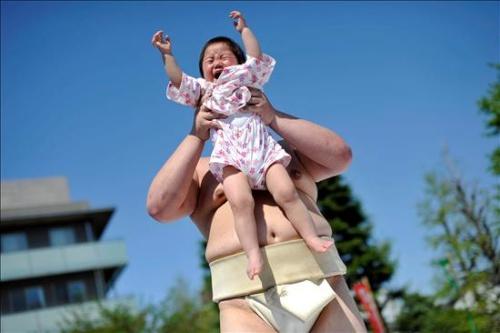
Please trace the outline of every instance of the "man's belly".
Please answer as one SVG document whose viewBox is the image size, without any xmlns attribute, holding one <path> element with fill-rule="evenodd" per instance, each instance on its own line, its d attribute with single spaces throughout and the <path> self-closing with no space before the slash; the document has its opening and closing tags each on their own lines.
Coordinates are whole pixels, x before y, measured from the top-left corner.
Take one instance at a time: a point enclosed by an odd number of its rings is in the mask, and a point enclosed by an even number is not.
<svg viewBox="0 0 500 333">
<path fill-rule="evenodd" d="M 259 244 L 263 246 L 294 239 L 301 238 L 281 210 L 273 201 L 270 195 L 266 192 L 254 191 L 255 205 L 255 214 Z M 208 262 L 242 251 L 239 240 L 235 231 L 233 217 L 229 203 L 227 202 L 220 206 L 213 216 L 209 233 L 208 241 L 205 255 Z M 329 224 L 317 211 L 311 204 L 304 200 L 309 209 L 312 218 L 319 236 L 331 236 L 332 232 Z"/>
</svg>

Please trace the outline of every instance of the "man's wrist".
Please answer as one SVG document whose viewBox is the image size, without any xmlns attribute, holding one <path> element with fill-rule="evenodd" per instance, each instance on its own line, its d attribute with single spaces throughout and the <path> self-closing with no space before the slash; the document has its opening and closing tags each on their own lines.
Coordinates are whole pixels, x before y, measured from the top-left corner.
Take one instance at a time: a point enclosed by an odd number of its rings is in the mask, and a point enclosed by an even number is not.
<svg viewBox="0 0 500 333">
<path fill-rule="evenodd" d="M 203 146 L 208 139 L 208 137 L 206 138 L 204 138 L 200 135 L 196 133 L 195 129 L 192 129 L 188 135 L 186 136 L 191 137 L 192 137 L 196 140 L 200 142 Z"/>
<path fill-rule="evenodd" d="M 276 131 L 277 121 L 277 111 L 275 111 L 271 120 L 268 124 L 269 127 Z"/>
<path fill-rule="evenodd" d="M 279 110 L 275 109 L 274 110 L 274 115 L 269 125 L 270 129 L 271 128 L 278 133 L 279 133 L 279 128 L 283 123 L 282 121 L 285 119 L 299 119 L 297 118 L 289 115 Z"/>
</svg>

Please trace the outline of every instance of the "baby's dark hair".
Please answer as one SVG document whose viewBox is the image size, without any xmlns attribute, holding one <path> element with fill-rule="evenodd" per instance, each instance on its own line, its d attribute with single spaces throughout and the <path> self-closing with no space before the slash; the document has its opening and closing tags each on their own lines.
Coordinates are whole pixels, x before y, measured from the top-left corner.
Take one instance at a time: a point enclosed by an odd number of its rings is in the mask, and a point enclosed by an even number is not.
<svg viewBox="0 0 500 333">
<path fill-rule="evenodd" d="M 199 70 L 202 77 L 203 77 L 203 69 L 202 67 L 204 54 L 208 46 L 217 43 L 224 43 L 229 46 L 229 47 L 235 56 L 239 65 L 246 61 L 246 57 L 244 52 L 240 46 L 236 42 L 229 38 L 224 36 L 219 36 L 211 39 L 206 42 L 201 51 L 199 59 Z"/>
</svg>

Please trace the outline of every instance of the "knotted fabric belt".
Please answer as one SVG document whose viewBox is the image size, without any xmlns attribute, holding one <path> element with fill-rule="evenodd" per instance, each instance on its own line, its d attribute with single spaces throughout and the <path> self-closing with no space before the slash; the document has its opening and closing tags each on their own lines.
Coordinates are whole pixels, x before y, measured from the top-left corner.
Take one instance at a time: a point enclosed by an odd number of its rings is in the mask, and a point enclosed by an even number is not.
<svg viewBox="0 0 500 333">
<path fill-rule="evenodd" d="M 263 272 L 251 281 L 246 274 L 247 260 L 244 252 L 217 259 L 209 264 L 212 278 L 213 301 L 218 302 L 225 299 L 244 296 L 264 291 L 277 285 L 292 283 L 308 279 L 318 279 L 336 275 L 342 275 L 346 273 L 346 268 L 340 257 L 334 243 L 328 251 L 321 253 L 311 251 L 302 239 L 298 239 L 269 245 L 261 248 L 264 263 Z"/>
</svg>

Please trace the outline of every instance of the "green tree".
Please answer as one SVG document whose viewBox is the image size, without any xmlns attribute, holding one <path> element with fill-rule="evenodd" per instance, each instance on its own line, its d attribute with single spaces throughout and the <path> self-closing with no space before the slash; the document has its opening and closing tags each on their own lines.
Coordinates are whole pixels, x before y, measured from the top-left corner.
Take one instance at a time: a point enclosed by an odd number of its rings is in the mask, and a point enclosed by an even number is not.
<svg viewBox="0 0 500 333">
<path fill-rule="evenodd" d="M 198 332 L 203 333 L 212 333 L 219 332 L 218 321 L 218 315 L 211 307 L 204 303 L 198 295 L 190 292 L 189 287 L 184 280 L 179 279 L 176 283 L 168 292 L 166 297 L 161 303 L 148 305 L 140 309 L 137 309 L 125 304 L 109 307 L 99 305 L 98 315 L 83 308 L 73 312 L 60 323 L 61 333 L 167 333 L 171 332 L 182 333 Z"/>
<path fill-rule="evenodd" d="M 90 312 L 88 308 L 82 308 L 72 311 L 70 315 L 63 319 L 63 321 L 59 324 L 61 333 L 130 333 L 143 332 L 143 333 L 156 332 L 149 322 L 148 324 L 148 319 L 151 315 L 153 308 L 149 306 L 141 310 L 137 311 L 126 304 L 119 304 L 113 307 L 105 306 L 99 303 L 97 316 L 94 311 Z"/>
<path fill-rule="evenodd" d="M 394 329 L 397 331 L 410 332 L 422 332 L 427 320 L 429 313 L 435 310 L 434 301 L 432 297 L 421 295 L 417 293 L 405 293 L 402 298 L 403 305 L 394 325 Z"/>
<path fill-rule="evenodd" d="M 419 214 L 423 223 L 428 229 L 428 243 L 437 250 L 438 258 L 444 263 L 439 273 L 437 296 L 446 300 L 449 308 L 460 306 L 464 308 L 464 300 L 473 297 L 468 307 L 480 314 L 489 314 L 493 326 L 500 330 L 500 306 L 498 306 L 500 277 L 500 254 L 499 250 L 500 228 L 500 220 L 496 218 L 494 210 L 494 198 L 487 191 L 475 186 L 466 184 L 452 161 L 445 155 L 445 170 L 430 172 L 425 177 L 425 199 L 419 203 Z"/>
<path fill-rule="evenodd" d="M 496 70 L 497 76 L 496 80 L 490 87 L 486 95 L 479 100 L 478 104 L 480 111 L 487 116 L 486 125 L 486 134 L 491 137 L 497 138 L 497 143 L 500 142 L 498 139 L 500 132 L 500 64 L 496 64 L 491 66 Z M 490 164 L 489 171 L 495 176 L 500 176 L 500 144 L 498 144 L 490 156 Z M 500 220 L 500 183 L 498 183 L 496 187 L 495 201 L 496 203 L 494 210 L 497 220 Z"/>
<path fill-rule="evenodd" d="M 500 74 L 500 64 L 496 64 L 492 66 L 497 72 L 497 80 L 490 87 L 487 93 L 487 95 L 480 99 L 478 103 L 480 111 L 487 116 L 486 126 L 487 134 L 488 136 L 497 137 L 500 135 L 500 82 L 499 78 Z M 500 144 L 495 149 L 490 157 L 491 161 L 490 170 L 494 175 L 500 175 Z"/>
<path fill-rule="evenodd" d="M 166 315 L 162 319 L 162 323 L 158 332 L 164 333 L 171 332 L 185 333 L 198 332 L 208 333 L 211 332 L 218 332 L 218 314 L 211 309 L 211 304 L 207 304 L 196 294 L 192 294 L 188 292 L 189 288 L 183 280 L 179 280 L 177 284 L 170 290 L 167 297 L 160 307 L 161 311 Z"/>
<path fill-rule="evenodd" d="M 500 331 L 500 244 L 500 185 L 495 196 L 487 190 L 467 182 L 459 172 L 455 162 L 445 153 L 443 168 L 425 175 L 425 198 L 419 205 L 419 214 L 429 233 L 428 243 L 438 251 L 440 267 L 436 297 L 439 302 L 446 301 L 441 313 L 453 314 L 455 322 L 446 322 L 446 317 L 439 317 L 436 311 L 432 311 L 425 326 L 429 330 L 439 327 L 451 330 L 457 322 L 467 317 L 469 325 L 473 325 L 471 313 L 477 326 L 488 331 Z M 499 137 L 500 131 L 500 84 L 497 80 L 490 88 L 486 96 L 480 99 L 478 103 L 480 111 L 487 115 L 486 129 L 489 136 Z M 497 146 L 490 158 L 490 170 L 494 176 L 500 175 L 500 146 Z M 496 71 L 500 74 L 500 66 L 495 64 Z"/>
<path fill-rule="evenodd" d="M 428 243 L 437 250 L 439 273 L 437 277 L 438 289 L 434 296 L 425 296 L 407 293 L 403 298 L 403 307 L 396 321 L 395 329 L 403 331 L 434 332 L 438 331 L 461 332 L 500 332 L 500 326 L 500 249 L 498 244 L 500 237 L 500 187 L 497 186 L 496 196 L 476 185 L 471 185 L 464 180 L 454 162 L 445 153 L 443 167 L 439 170 L 425 174 L 425 198 L 419 205 L 419 214 L 429 233 Z M 480 99 L 478 103 L 481 112 L 487 115 L 486 129 L 488 135 L 496 137 L 500 134 L 500 86 L 498 79 L 490 88 L 486 96 Z M 491 157 L 490 171 L 496 176 L 500 175 L 500 147 L 496 147 Z M 500 65 L 494 65 L 495 69 L 500 73 Z"/>
<path fill-rule="evenodd" d="M 498 329 L 488 315 L 477 311 L 469 311 L 452 308 L 444 304 L 438 305 L 435 296 L 424 296 L 417 293 L 406 293 L 402 298 L 403 304 L 402 308 L 393 326 L 393 330 L 399 332 L 408 332 L 431 333 L 440 332 L 467 333 L 471 332 L 470 322 L 469 318 L 473 316 L 475 327 L 477 332 L 498 332 Z"/>
<path fill-rule="evenodd" d="M 372 237 L 372 225 L 366 217 L 358 200 L 353 197 L 350 187 L 346 184 L 340 175 L 320 182 L 318 188 L 319 205 L 321 212 L 331 225 L 336 245 L 340 255 L 347 267 L 346 281 L 350 285 L 367 275 L 374 292 L 378 291 L 382 284 L 390 279 L 395 270 L 396 263 L 390 259 L 390 253 L 391 247 L 389 242 L 376 243 Z"/>
</svg>

